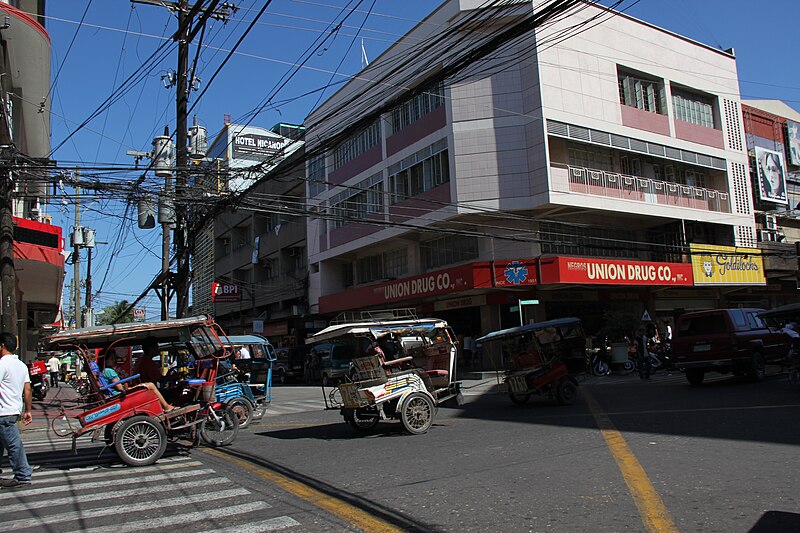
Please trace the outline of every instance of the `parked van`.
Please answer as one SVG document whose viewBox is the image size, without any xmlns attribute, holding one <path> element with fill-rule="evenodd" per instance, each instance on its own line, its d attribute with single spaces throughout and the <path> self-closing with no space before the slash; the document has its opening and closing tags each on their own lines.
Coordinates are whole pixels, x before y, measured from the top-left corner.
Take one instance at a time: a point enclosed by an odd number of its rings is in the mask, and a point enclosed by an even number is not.
<svg viewBox="0 0 800 533">
<path fill-rule="evenodd" d="M 278 348 L 274 349 L 276 358 L 275 367 L 275 372 L 277 381 L 282 384 L 292 381 L 298 381 L 303 379 L 305 362 L 307 351 L 306 347 L 302 346 L 294 346 L 296 347 Z"/>
<path fill-rule="evenodd" d="M 706 372 L 732 373 L 738 376 L 748 376 L 752 382 L 763 378 L 766 363 L 781 363 L 788 360 L 791 343 L 789 335 L 778 329 L 770 326 L 758 316 L 764 309 L 745 308 L 741 309 L 723 309 L 686 313 L 679 318 L 675 328 L 671 347 L 679 369 L 684 370 L 689 384 L 696 385 L 702 384 Z"/>
<path fill-rule="evenodd" d="M 360 357 L 365 355 L 369 346 L 369 339 L 352 337 L 339 340 L 335 342 L 318 344 L 313 346 L 311 354 L 318 362 L 318 372 L 324 386 L 330 386 L 340 381 L 350 370 L 351 362 L 354 357 Z"/>
</svg>

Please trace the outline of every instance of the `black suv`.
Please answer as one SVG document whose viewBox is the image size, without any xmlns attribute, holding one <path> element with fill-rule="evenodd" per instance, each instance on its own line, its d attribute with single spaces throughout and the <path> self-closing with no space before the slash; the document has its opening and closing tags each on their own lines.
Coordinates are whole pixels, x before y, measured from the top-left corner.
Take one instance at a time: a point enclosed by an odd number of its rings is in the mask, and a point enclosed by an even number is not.
<svg viewBox="0 0 800 533">
<path fill-rule="evenodd" d="M 681 316 L 676 324 L 671 347 L 679 369 L 684 370 L 689 384 L 698 385 L 703 382 L 705 373 L 711 371 L 722 373 L 732 372 L 736 376 L 745 375 L 753 381 L 758 381 L 763 378 L 765 363 L 778 363 L 788 360 L 791 344 L 791 339 L 788 334 L 776 328 L 769 327 L 759 316 L 763 309 L 746 308 L 742 309 L 721 309 L 688 313 Z"/>
</svg>

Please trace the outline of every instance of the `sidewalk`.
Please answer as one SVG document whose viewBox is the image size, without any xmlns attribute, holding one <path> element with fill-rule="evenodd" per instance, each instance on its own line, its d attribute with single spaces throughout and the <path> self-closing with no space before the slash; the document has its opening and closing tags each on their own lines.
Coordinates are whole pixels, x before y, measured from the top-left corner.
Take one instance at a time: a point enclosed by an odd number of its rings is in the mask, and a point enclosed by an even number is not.
<svg viewBox="0 0 800 533">
<path fill-rule="evenodd" d="M 30 431 L 50 430 L 52 420 L 61 416 L 63 411 L 69 417 L 75 416 L 83 411 L 82 405 L 78 402 L 78 396 L 76 392 L 72 387 L 65 383 L 61 382 L 58 388 L 52 388 L 48 390 L 46 398 L 42 401 L 33 400 L 32 405 L 32 413 L 33 419 L 32 423 L 21 428 L 23 432 Z"/>
</svg>

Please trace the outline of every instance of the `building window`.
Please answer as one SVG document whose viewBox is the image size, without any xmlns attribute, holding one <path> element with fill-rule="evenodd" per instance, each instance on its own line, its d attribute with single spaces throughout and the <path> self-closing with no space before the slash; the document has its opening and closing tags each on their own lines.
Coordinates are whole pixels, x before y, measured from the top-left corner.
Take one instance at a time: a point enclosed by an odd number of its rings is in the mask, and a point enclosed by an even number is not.
<svg viewBox="0 0 800 533">
<path fill-rule="evenodd" d="M 661 81 L 654 79 L 650 79 L 621 70 L 618 73 L 618 77 L 620 101 L 622 104 L 653 113 L 666 114 L 666 110 L 664 91 L 663 85 Z"/>
<path fill-rule="evenodd" d="M 442 81 L 432 86 L 395 107 L 392 111 L 392 133 L 396 133 L 406 127 L 428 114 L 439 107 L 444 104 L 444 86 Z"/>
<path fill-rule="evenodd" d="M 597 170 L 601 170 L 609 172 L 615 172 L 614 158 L 610 150 L 604 148 L 587 145 L 582 145 L 568 148 L 569 164 L 573 166 L 577 166 Z"/>
<path fill-rule="evenodd" d="M 589 227 L 542 221 L 539 227 L 539 234 L 541 241 L 542 254 L 549 254 L 636 259 L 637 253 L 634 246 L 628 243 L 636 242 L 636 235 L 634 231 L 619 230 L 600 227 Z"/>
<path fill-rule="evenodd" d="M 359 258 L 356 262 L 356 275 L 357 283 L 361 284 L 384 280 L 390 278 L 396 278 L 408 273 L 407 249 L 404 247 L 398 249 L 370 256 Z M 347 269 L 345 269 L 345 283 L 347 280 Z M 352 267 L 349 274 L 352 278 Z"/>
<path fill-rule="evenodd" d="M 315 197 L 326 190 L 325 154 L 313 156 L 309 159 L 307 171 L 308 173 L 308 197 L 311 198 Z"/>
<path fill-rule="evenodd" d="M 381 255 L 371 255 L 373 256 L 362 257 L 357 260 L 357 281 L 359 284 L 371 282 L 383 279 L 381 260 Z"/>
<path fill-rule="evenodd" d="M 377 145 L 381 142 L 381 123 L 379 119 L 370 125 L 344 141 L 337 146 L 334 151 L 334 162 L 333 169 L 335 170 L 340 168 L 360 155 Z"/>
<path fill-rule="evenodd" d="M 449 174 L 449 160 L 448 151 L 445 149 L 390 176 L 390 183 L 391 203 L 394 204 L 416 196 L 450 181 Z"/>
<path fill-rule="evenodd" d="M 354 263 L 350 262 L 343 265 L 342 274 L 342 282 L 344 287 L 352 287 L 354 284 Z"/>
<path fill-rule="evenodd" d="M 422 259 L 423 268 L 427 270 L 433 268 L 462 262 L 470 260 L 477 259 L 479 255 L 478 239 L 474 237 L 454 236 L 446 236 L 421 243 L 420 248 Z"/>
<path fill-rule="evenodd" d="M 383 214 L 385 203 L 382 173 L 377 173 L 349 188 L 345 191 L 333 197 L 330 202 L 333 229 L 340 228 L 354 221 L 367 219 L 368 215 Z"/>
<path fill-rule="evenodd" d="M 389 278 L 396 278 L 404 275 L 408 273 L 408 260 L 407 249 L 404 247 L 393 251 L 387 252 L 383 254 L 383 269 L 384 277 Z"/>
<path fill-rule="evenodd" d="M 714 128 L 714 117 L 712 99 L 701 95 L 679 90 L 673 89 L 672 94 L 673 107 L 676 119 L 709 128 Z"/>
</svg>

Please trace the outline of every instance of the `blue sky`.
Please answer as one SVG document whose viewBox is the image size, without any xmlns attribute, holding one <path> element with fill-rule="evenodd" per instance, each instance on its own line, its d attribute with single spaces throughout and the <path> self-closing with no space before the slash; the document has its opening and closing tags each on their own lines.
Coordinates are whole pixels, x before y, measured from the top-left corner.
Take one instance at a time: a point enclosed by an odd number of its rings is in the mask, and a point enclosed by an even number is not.
<svg viewBox="0 0 800 533">
<path fill-rule="evenodd" d="M 309 112 L 335 88 L 320 93 L 319 89 L 357 73 L 361 66 L 361 42 L 371 60 L 439 4 L 434 0 L 352 0 L 274 0 L 214 81 L 212 75 L 263 5 L 263 0 L 239 0 L 240 9 L 226 25 L 215 21 L 207 27 L 197 65 L 201 91 L 206 90 L 193 112 L 212 137 L 222 127 L 226 113 L 236 122 L 255 109 L 263 108 L 251 124 L 268 128 L 279 122 L 301 123 Z M 52 69 L 55 86 L 52 96 L 52 147 L 60 146 L 52 156 L 62 167 L 129 166 L 134 162 L 126 150 L 150 151 L 152 138 L 162 133 L 165 125 L 174 126 L 174 89 L 164 89 L 161 77 L 177 64 L 174 47 L 105 111 L 67 139 L 175 30 L 177 20 L 165 8 L 122 0 L 50 0 L 47 5 L 47 28 L 52 40 Z M 772 0 L 766 17 L 759 21 L 752 2 L 741 0 L 625 0 L 631 15 L 718 48 L 735 48 L 743 99 L 779 98 L 800 110 L 800 87 L 794 25 L 800 18 L 800 3 L 795 0 Z M 121 299 L 133 300 L 160 269 L 160 231 L 136 229 L 134 210 L 126 223 L 123 203 L 107 198 L 83 198 L 82 223 L 97 230 L 97 240 L 109 243 L 98 245 L 93 261 L 93 282 L 98 310 Z M 74 220 L 73 200 L 56 198 L 48 211 L 67 236 Z M 144 302 L 149 320 L 157 317 L 160 309 L 153 294 Z M 343 7 L 359 6 L 334 32 L 330 21 L 341 21 Z M 195 105 L 198 92 L 191 94 L 190 105 Z M 67 288 L 73 268 L 67 267 Z M 120 179 L 120 173 L 103 177 Z M 295 66 L 307 57 L 302 69 Z M 328 37 L 322 46 L 318 39 Z"/>
</svg>

